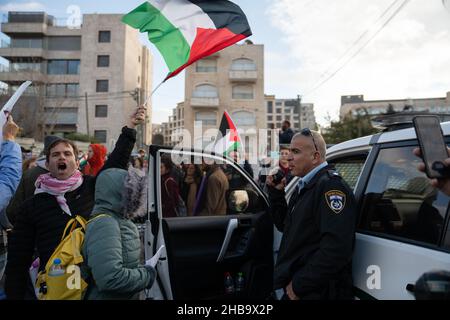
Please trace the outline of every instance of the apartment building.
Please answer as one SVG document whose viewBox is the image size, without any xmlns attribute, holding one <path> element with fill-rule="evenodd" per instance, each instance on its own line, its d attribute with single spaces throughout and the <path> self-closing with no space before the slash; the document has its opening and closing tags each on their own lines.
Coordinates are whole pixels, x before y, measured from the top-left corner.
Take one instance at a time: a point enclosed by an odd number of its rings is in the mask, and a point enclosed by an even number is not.
<svg viewBox="0 0 450 320">
<path fill-rule="evenodd" d="M 84 14 L 80 26 L 70 26 L 43 12 L 9 12 L 6 19 L 1 26 L 1 32 L 10 39 L 1 43 L 0 54 L 7 62 L 0 67 L 0 82 L 7 85 L 6 95 L 11 95 L 24 80 L 33 80 L 33 86 L 28 90 L 27 95 L 15 108 L 14 112 L 26 121 L 30 115 L 41 124 L 41 135 L 50 133 L 62 135 L 75 132 L 92 135 L 98 141 L 111 148 L 119 135 L 123 124 L 138 104 L 143 102 L 152 90 L 152 57 L 148 49 L 140 43 L 138 31 L 122 23 L 120 14 Z M 150 144 L 152 135 L 151 124 L 151 102 L 150 104 L 145 125 L 139 130 L 137 145 Z"/>
<path fill-rule="evenodd" d="M 404 99 L 384 100 L 365 100 L 363 95 L 350 95 L 341 97 L 340 117 L 343 118 L 347 116 L 355 116 L 359 114 L 368 114 L 373 116 L 390 112 L 412 111 L 419 112 L 428 112 L 440 114 L 446 114 L 450 113 L 450 92 L 447 92 L 445 97 L 411 99 L 411 98 Z"/>
</svg>

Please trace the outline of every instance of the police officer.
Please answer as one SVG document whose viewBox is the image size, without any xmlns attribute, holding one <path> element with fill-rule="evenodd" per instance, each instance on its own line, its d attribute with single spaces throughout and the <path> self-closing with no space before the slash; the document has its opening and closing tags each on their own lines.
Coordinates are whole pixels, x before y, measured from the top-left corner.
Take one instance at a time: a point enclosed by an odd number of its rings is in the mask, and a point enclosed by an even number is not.
<svg viewBox="0 0 450 320">
<path fill-rule="evenodd" d="M 305 299 L 352 299 L 352 275 L 351 268 L 356 219 L 356 205 L 352 191 L 338 174 L 325 160 L 326 146 L 324 139 L 319 133 L 306 128 L 292 138 L 289 163 L 293 175 L 301 178 L 288 204 L 286 203 L 284 189 L 286 181 L 284 179 L 279 185 L 274 185 L 272 176 L 268 176 L 269 194 L 273 219 L 276 226 L 283 234 L 275 268 L 274 283 L 274 289 L 284 289 L 285 294 L 283 298 L 292 300 Z"/>
</svg>

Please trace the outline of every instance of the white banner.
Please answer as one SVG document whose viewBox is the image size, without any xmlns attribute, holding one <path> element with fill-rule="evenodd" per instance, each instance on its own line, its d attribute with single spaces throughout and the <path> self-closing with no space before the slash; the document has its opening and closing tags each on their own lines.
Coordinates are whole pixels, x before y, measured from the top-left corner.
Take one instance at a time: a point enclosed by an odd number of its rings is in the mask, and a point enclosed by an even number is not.
<svg viewBox="0 0 450 320">
<path fill-rule="evenodd" d="M 14 94 L 3 107 L 0 114 L 0 129 L 1 131 L 3 127 L 6 122 L 7 118 L 7 116 L 11 113 L 14 106 L 20 97 L 32 82 L 31 81 L 27 81 L 22 84 Z M 1 144 L 3 141 L 3 134 L 0 134 L 0 152 L 1 150 Z"/>
</svg>

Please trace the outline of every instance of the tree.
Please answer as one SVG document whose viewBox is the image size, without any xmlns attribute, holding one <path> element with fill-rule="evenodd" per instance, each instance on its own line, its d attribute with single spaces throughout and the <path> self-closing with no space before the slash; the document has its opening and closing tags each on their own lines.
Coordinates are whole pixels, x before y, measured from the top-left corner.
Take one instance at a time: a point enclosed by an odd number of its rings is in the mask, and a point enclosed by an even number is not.
<svg viewBox="0 0 450 320">
<path fill-rule="evenodd" d="M 380 132 L 378 130 L 372 127 L 370 116 L 367 112 L 367 110 L 363 111 L 365 112 L 359 113 L 355 116 L 347 116 L 343 118 L 338 121 L 330 121 L 330 126 L 323 129 L 323 136 L 327 144 L 335 144 L 343 142 L 349 140 L 365 136 Z"/>
<path fill-rule="evenodd" d="M 41 61 L 37 58 L 33 58 L 27 62 L 32 66 L 25 68 L 16 68 L 11 62 L 9 72 L 19 72 L 28 80 L 32 81 L 32 84 L 17 102 L 13 110 L 12 115 L 21 128 L 20 136 L 25 137 L 33 138 L 37 141 L 43 141 L 46 135 L 52 134 L 57 124 L 57 119 L 61 109 L 72 104 L 76 103 L 76 100 L 63 96 L 47 96 L 47 86 L 45 82 L 46 72 L 40 69 L 36 68 L 36 65 L 41 65 Z M 9 89 L 0 96 L 0 104 L 4 105 L 9 98 L 14 94 L 14 90 Z M 63 83 L 67 82 L 64 76 L 61 82 Z"/>
</svg>

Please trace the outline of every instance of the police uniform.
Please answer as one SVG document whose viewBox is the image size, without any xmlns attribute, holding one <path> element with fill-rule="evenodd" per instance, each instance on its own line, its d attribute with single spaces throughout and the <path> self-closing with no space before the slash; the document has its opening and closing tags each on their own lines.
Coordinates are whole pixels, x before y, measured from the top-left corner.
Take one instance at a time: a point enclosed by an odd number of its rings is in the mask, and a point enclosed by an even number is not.
<svg viewBox="0 0 450 320">
<path fill-rule="evenodd" d="M 283 233 L 274 274 L 274 289 L 286 288 L 292 280 L 294 293 L 301 299 L 352 299 L 352 281 L 351 268 L 356 220 L 356 202 L 352 191 L 337 172 L 332 167 L 327 165 L 316 173 L 300 190 L 296 189 L 287 205 L 285 198 L 285 192 L 273 188 L 269 188 L 269 194 L 273 219 L 277 229 Z"/>
</svg>

